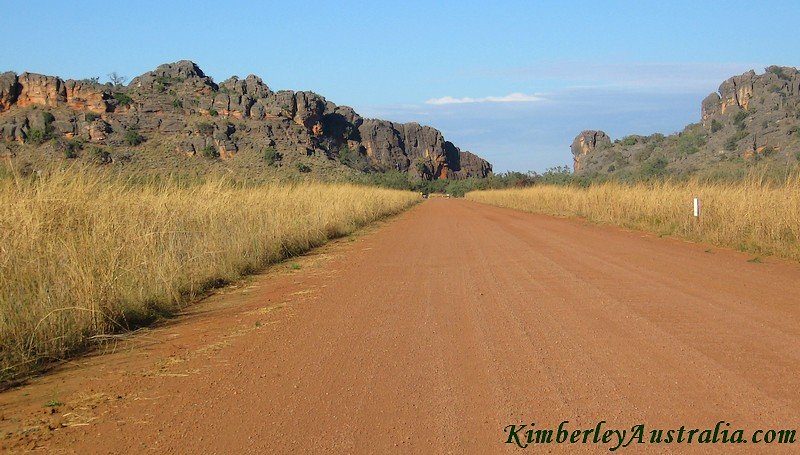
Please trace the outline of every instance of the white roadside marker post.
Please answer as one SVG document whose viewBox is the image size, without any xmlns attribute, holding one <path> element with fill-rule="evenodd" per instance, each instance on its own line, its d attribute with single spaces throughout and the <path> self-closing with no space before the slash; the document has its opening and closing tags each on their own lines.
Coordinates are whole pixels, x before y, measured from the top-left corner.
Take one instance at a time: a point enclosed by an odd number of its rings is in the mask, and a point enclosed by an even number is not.
<svg viewBox="0 0 800 455">
<path fill-rule="evenodd" d="M 699 224 L 700 217 L 701 205 L 699 197 L 694 197 L 693 200 L 693 215 L 697 224 Z"/>
</svg>

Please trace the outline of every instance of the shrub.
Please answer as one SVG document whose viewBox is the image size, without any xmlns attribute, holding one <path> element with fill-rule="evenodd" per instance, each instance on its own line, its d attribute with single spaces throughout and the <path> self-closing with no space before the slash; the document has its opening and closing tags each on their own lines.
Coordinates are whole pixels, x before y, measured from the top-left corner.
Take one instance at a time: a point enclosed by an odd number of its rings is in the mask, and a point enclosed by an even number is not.
<svg viewBox="0 0 800 455">
<path fill-rule="evenodd" d="M 172 106 L 177 109 L 179 109 L 183 108 L 183 103 L 179 98 L 178 100 L 177 98 L 172 101 Z"/>
<path fill-rule="evenodd" d="M 744 129 L 745 126 L 744 121 L 749 115 L 748 111 L 740 110 L 735 115 L 733 119 L 733 123 L 739 130 Z"/>
<path fill-rule="evenodd" d="M 662 157 L 659 157 L 654 160 L 646 162 L 642 168 L 642 175 L 649 178 L 654 177 L 659 177 L 665 175 L 668 163 L 666 159 Z"/>
<path fill-rule="evenodd" d="M 83 148 L 83 141 L 78 138 L 73 138 L 66 143 L 66 147 L 64 152 L 65 154 L 65 158 L 69 159 L 73 159 L 78 157 L 78 151 Z"/>
<path fill-rule="evenodd" d="M 113 94 L 113 96 L 117 103 L 122 106 L 126 106 L 130 105 L 133 101 L 131 97 L 124 93 L 118 92 Z"/>
<path fill-rule="evenodd" d="M 48 125 L 55 121 L 55 118 L 53 114 L 49 112 L 45 111 L 43 112 L 42 113 L 42 118 L 45 125 Z"/>
<path fill-rule="evenodd" d="M 271 147 L 267 147 L 269 148 L 264 149 L 263 156 L 264 161 L 271 166 L 277 162 L 281 161 L 283 157 L 281 153 Z"/>
<path fill-rule="evenodd" d="M 649 147 L 637 153 L 634 156 L 637 162 L 643 162 L 648 160 L 652 154 L 654 150 L 653 148 Z"/>
<path fill-rule="evenodd" d="M 738 131 L 737 133 L 727 139 L 724 144 L 724 149 L 728 151 L 736 151 L 739 141 L 748 135 L 748 133 L 744 131 Z"/>
<path fill-rule="evenodd" d="M 92 147 L 90 150 L 90 154 L 93 160 L 99 164 L 108 164 L 112 162 L 111 154 L 105 150 L 98 147 Z"/>
<path fill-rule="evenodd" d="M 707 143 L 705 135 L 699 129 L 687 129 L 677 137 L 677 148 L 678 152 L 682 157 L 696 153 Z"/>
<path fill-rule="evenodd" d="M 415 168 L 419 174 L 423 177 L 427 177 L 429 173 L 428 169 L 425 163 L 421 161 L 417 161 L 415 164 Z"/>
<path fill-rule="evenodd" d="M 552 184 L 561 185 L 571 183 L 573 179 L 573 175 L 569 167 L 570 166 L 560 166 L 549 168 L 540 176 L 540 182 L 546 184 Z"/>
<path fill-rule="evenodd" d="M 92 122 L 97 119 L 100 118 L 100 115 L 92 112 L 86 112 L 84 116 L 86 122 Z"/>
<path fill-rule="evenodd" d="M 26 138 L 28 142 L 34 145 L 40 145 L 46 141 L 50 139 L 50 135 L 45 130 L 33 128 L 28 131 Z"/>
<path fill-rule="evenodd" d="M 712 134 L 717 132 L 723 128 L 723 124 L 715 119 L 713 119 L 711 123 L 711 130 Z"/>
<path fill-rule="evenodd" d="M 219 115 L 218 111 L 216 111 L 216 110 L 212 108 L 208 110 L 208 114 L 213 117 L 215 117 Z"/>
<path fill-rule="evenodd" d="M 144 142 L 145 138 L 140 134 L 136 131 L 130 130 L 125 133 L 124 141 L 131 146 L 136 146 Z"/>
<path fill-rule="evenodd" d="M 302 173 L 307 173 L 311 172 L 311 167 L 303 163 L 298 163 L 297 166 L 298 171 Z"/>
<path fill-rule="evenodd" d="M 370 170 L 372 166 L 366 157 L 362 154 L 349 148 L 348 146 L 343 146 L 339 149 L 338 156 L 339 160 L 342 164 L 363 172 L 366 172 Z"/>
<path fill-rule="evenodd" d="M 637 137 L 633 136 L 627 136 L 621 140 L 621 144 L 624 146 L 631 146 L 637 144 L 638 140 Z"/>
<path fill-rule="evenodd" d="M 36 128 L 31 128 L 26 135 L 26 140 L 33 145 L 39 145 L 53 138 L 54 129 L 51 123 L 56 120 L 52 113 L 44 111 L 46 112 L 42 112 L 42 119 L 44 125 L 42 129 Z"/>
<path fill-rule="evenodd" d="M 346 165 L 350 164 L 353 160 L 353 153 L 348 146 L 344 146 L 339 149 L 339 153 L 338 155 L 339 161 Z"/>
<path fill-rule="evenodd" d="M 210 145 L 205 147 L 204 147 L 201 152 L 204 157 L 210 159 L 216 159 L 220 157 L 220 155 L 218 151 L 214 146 Z"/>
</svg>

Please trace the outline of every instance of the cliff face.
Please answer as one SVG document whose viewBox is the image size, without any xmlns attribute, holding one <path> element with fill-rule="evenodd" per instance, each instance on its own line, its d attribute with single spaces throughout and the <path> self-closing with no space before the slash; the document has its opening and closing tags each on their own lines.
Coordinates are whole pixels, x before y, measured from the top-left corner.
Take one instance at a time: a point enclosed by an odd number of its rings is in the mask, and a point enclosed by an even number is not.
<svg viewBox="0 0 800 455">
<path fill-rule="evenodd" d="M 688 126 L 681 132 L 673 135 L 629 136 L 612 143 L 602 131 L 584 131 L 577 136 L 571 148 L 575 160 L 574 169 L 576 173 L 586 175 L 656 173 L 688 174 L 700 172 L 710 172 L 717 169 L 738 169 L 757 161 L 770 161 L 792 164 L 800 160 L 800 73 L 796 68 L 769 66 L 762 75 L 751 71 L 724 81 L 717 92 L 711 94 L 702 101 L 700 122 Z M 599 141 L 591 141 L 598 135 L 605 137 Z"/>
<path fill-rule="evenodd" d="M 284 163 L 300 157 L 316 157 L 366 171 L 398 170 L 423 179 L 456 179 L 470 177 L 485 177 L 491 174 L 491 164 L 445 140 L 439 130 L 414 123 L 403 124 L 363 118 L 350 107 L 337 105 L 312 92 L 272 91 L 258 76 L 250 75 L 243 79 L 233 77 L 217 85 L 193 62 L 182 61 L 164 65 L 133 79 L 128 86 L 101 85 L 90 80 L 76 81 L 28 73 L 0 73 L 0 140 L 29 144 L 44 137 L 75 139 L 107 147 L 136 146 L 133 142 L 157 140 L 158 144 L 168 144 L 173 153 L 183 156 L 212 155 L 224 160 L 236 159 L 240 153 L 259 154 L 272 149 Z"/>
<path fill-rule="evenodd" d="M 580 133 L 574 140 L 571 147 L 574 158 L 573 166 L 576 173 L 583 171 L 583 164 L 586 160 L 587 155 L 593 155 L 597 149 L 604 149 L 612 145 L 610 138 L 602 131 L 587 130 Z"/>
</svg>

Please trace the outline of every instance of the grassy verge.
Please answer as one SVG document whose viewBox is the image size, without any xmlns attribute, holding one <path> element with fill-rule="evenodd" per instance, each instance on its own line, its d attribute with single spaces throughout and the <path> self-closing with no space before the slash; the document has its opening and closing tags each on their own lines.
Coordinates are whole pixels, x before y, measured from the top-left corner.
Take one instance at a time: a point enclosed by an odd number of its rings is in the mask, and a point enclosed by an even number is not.
<svg viewBox="0 0 800 455">
<path fill-rule="evenodd" d="M 761 255 L 771 255 L 800 261 L 800 177 L 795 176 L 779 184 L 770 184 L 754 178 L 735 183 L 705 183 L 700 181 L 644 183 L 635 184 L 607 183 L 592 185 L 587 188 L 543 185 L 528 188 L 470 192 L 465 196 L 469 200 L 532 212 L 552 215 L 581 217 L 597 223 L 610 224 L 705 242 L 719 246 L 729 247 Z M 693 217 L 693 196 L 700 197 L 702 206 L 701 218 L 698 224 Z"/>
<path fill-rule="evenodd" d="M 347 234 L 363 225 L 405 209 L 420 197 L 410 192 L 356 186 L 307 183 L 244 187 L 221 180 L 194 184 L 167 182 L 143 184 L 82 171 L 62 171 L 34 179 L 0 178 L 0 385 L 36 370 L 47 363 L 86 349 L 98 335 L 132 329 L 170 314 L 208 290 L 252 272 L 268 264 L 319 245 L 331 238 Z"/>
</svg>

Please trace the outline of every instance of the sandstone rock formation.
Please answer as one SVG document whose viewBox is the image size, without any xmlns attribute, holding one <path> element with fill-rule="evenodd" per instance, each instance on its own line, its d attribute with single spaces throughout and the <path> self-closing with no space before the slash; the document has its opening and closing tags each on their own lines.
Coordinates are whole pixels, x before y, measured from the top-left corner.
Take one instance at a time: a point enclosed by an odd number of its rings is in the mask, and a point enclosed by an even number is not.
<svg viewBox="0 0 800 455">
<path fill-rule="evenodd" d="M 612 143 L 602 131 L 584 131 L 575 138 L 571 148 L 575 158 L 574 169 L 576 173 L 586 175 L 687 174 L 739 169 L 757 159 L 790 165 L 800 161 L 800 71 L 791 67 L 769 66 L 762 75 L 752 71 L 730 78 L 721 84 L 718 91 L 707 96 L 701 103 L 701 118 L 699 123 L 687 126 L 683 131 L 672 135 L 628 136 Z"/>
<path fill-rule="evenodd" d="M 587 130 L 580 133 L 574 140 L 571 146 L 571 150 L 574 158 L 574 170 L 576 173 L 582 170 L 582 164 L 585 160 L 586 156 L 594 152 L 599 148 L 602 149 L 611 146 L 611 141 L 607 134 L 602 131 Z"/>
<path fill-rule="evenodd" d="M 29 73 L 0 73 L 0 139 L 28 144 L 47 138 L 75 139 L 108 147 L 136 146 L 141 140 L 170 146 L 176 156 L 212 156 L 225 160 L 235 159 L 242 152 L 259 156 L 269 148 L 290 160 L 294 157 L 315 157 L 345 164 L 363 171 L 401 171 L 422 179 L 457 179 L 469 177 L 486 177 L 492 173 L 491 164 L 471 153 L 462 151 L 444 138 L 439 130 L 414 123 L 401 124 L 387 121 L 363 118 L 350 107 L 338 106 L 313 92 L 273 91 L 257 76 L 231 77 L 218 85 L 192 61 L 181 61 L 164 65 L 132 79 L 128 86 L 101 85 L 90 80 L 76 81 Z"/>
</svg>

